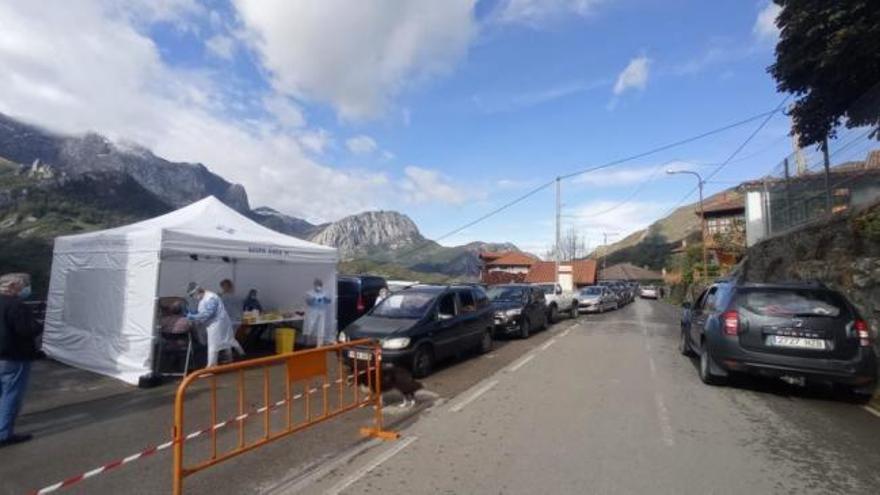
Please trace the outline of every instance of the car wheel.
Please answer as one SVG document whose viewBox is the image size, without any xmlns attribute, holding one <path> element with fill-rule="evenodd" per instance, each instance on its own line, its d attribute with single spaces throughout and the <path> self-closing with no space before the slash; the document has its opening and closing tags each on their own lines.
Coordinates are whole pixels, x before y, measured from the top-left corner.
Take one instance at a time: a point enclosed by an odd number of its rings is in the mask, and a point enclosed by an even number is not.
<svg viewBox="0 0 880 495">
<path fill-rule="evenodd" d="M 429 345 L 423 345 L 418 347 L 413 358 L 413 376 L 416 378 L 423 378 L 431 374 L 434 363 L 434 358 L 433 351 Z"/>
<path fill-rule="evenodd" d="M 616 310 L 620 308 L 620 304 L 619 302 L 615 302 L 613 308 L 611 309 Z"/>
<path fill-rule="evenodd" d="M 486 354 L 492 351 L 494 344 L 493 331 L 488 329 L 483 333 L 481 339 L 479 349 L 479 354 Z"/>
<path fill-rule="evenodd" d="M 711 357 L 704 340 L 701 344 L 700 353 L 700 359 L 699 374 L 701 381 L 706 384 L 711 385 L 723 385 L 725 377 L 713 373 L 711 367 Z"/>
<path fill-rule="evenodd" d="M 576 300 L 574 300 L 570 308 L 569 314 L 570 318 L 577 318 L 579 315 L 579 302 Z"/>
<path fill-rule="evenodd" d="M 530 334 L 531 326 L 530 322 L 528 318 L 523 318 L 523 319 L 520 325 L 520 330 L 519 334 L 520 338 L 524 339 L 528 338 Z"/>
<path fill-rule="evenodd" d="M 559 312 L 557 307 L 555 304 L 550 306 L 548 318 L 550 324 L 555 323 L 558 321 L 559 317 Z"/>
<path fill-rule="evenodd" d="M 681 354 L 687 357 L 693 357 L 695 354 L 692 349 L 688 341 L 687 335 L 684 329 L 680 332 L 679 349 Z"/>
</svg>

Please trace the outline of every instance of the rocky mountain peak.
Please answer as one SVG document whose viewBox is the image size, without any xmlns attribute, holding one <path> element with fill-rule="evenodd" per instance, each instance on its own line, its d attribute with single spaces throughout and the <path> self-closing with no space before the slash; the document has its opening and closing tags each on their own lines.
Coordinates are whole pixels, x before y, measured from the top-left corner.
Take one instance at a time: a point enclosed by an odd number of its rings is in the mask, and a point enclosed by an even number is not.
<svg viewBox="0 0 880 495">
<path fill-rule="evenodd" d="M 372 211 L 349 216 L 327 225 L 311 236 L 311 241 L 322 244 L 337 247 L 342 257 L 348 259 L 364 254 L 376 248 L 381 248 L 393 250 L 420 242 L 424 240 L 414 222 L 407 216 L 398 212 L 390 211 Z"/>
</svg>

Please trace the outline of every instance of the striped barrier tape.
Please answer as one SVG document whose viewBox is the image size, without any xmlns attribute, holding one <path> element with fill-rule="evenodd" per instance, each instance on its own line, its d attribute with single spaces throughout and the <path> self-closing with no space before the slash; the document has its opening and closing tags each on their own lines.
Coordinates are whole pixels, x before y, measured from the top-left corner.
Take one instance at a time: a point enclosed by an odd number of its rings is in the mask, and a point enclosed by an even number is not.
<svg viewBox="0 0 880 495">
<path fill-rule="evenodd" d="M 130 456 L 110 462 L 99 467 L 29 493 L 33 495 L 41 495 L 52 493 L 98 475 L 115 469 L 143 458 L 151 456 L 161 451 L 166 450 L 174 445 L 176 441 L 172 440 L 161 444 L 150 447 Z M 273 410 L 287 403 L 288 399 L 283 399 L 268 406 L 263 406 L 250 412 L 231 418 L 203 429 L 188 434 L 184 437 L 184 441 L 189 441 L 207 433 L 221 429 L 231 424 L 241 422 L 252 416 L 264 413 L 268 410 Z M 325 384 L 320 388 L 329 388 L 334 384 L 342 383 L 343 379 L 338 379 L 332 383 Z M 300 399 L 306 394 L 300 393 L 291 397 L 291 402 Z M 319 389 L 314 387 L 307 392 L 311 394 L 316 393 Z M 347 375 L 346 381 L 351 380 L 354 375 Z M 366 369 L 357 374 L 361 375 L 367 373 Z M 370 403 L 366 400 L 360 407 Z"/>
</svg>

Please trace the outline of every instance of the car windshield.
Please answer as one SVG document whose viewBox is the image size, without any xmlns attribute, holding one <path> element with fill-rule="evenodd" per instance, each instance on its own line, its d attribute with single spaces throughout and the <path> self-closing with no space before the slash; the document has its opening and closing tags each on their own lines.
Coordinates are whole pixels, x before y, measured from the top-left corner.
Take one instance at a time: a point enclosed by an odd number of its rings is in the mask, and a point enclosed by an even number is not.
<svg viewBox="0 0 880 495">
<path fill-rule="evenodd" d="M 583 295 L 599 295 L 603 292 L 601 287 L 591 286 L 593 287 L 589 287 L 582 289 L 580 293 Z"/>
<path fill-rule="evenodd" d="M 837 317 L 845 310 L 846 305 L 838 295 L 830 291 L 805 289 L 783 289 L 779 290 L 755 290 L 747 291 L 740 296 L 740 303 L 743 308 L 753 313 L 765 316 L 781 316 L 785 317 L 798 316 L 810 316 Z"/>
<path fill-rule="evenodd" d="M 523 299 L 523 289 L 519 287 L 494 287 L 489 290 L 487 294 L 492 301 L 513 301 L 518 302 Z"/>
<path fill-rule="evenodd" d="M 421 292 L 411 292 L 407 291 L 405 292 L 392 294 L 375 306 L 370 314 L 373 316 L 389 318 L 417 319 L 423 317 L 427 312 L 430 307 L 435 295 L 431 293 Z"/>
</svg>

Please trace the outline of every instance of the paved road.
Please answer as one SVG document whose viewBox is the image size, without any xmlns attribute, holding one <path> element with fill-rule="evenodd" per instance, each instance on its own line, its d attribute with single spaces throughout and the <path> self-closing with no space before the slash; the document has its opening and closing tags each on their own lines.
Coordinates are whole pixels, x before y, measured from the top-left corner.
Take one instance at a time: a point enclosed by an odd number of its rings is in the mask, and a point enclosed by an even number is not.
<svg viewBox="0 0 880 495">
<path fill-rule="evenodd" d="M 337 464 L 333 470 L 300 491 L 307 493 L 449 493 L 524 494 L 547 493 L 626 493 L 677 494 L 805 493 L 880 494 L 880 419 L 861 406 L 837 400 L 822 389 L 798 389 L 770 381 L 746 379 L 728 388 L 707 387 L 698 380 L 695 364 L 676 353 L 677 311 L 664 303 L 639 301 L 619 311 L 583 319 L 568 331 L 560 331 L 521 358 L 446 403 L 435 406 L 404 431 L 403 439 L 383 444 Z"/>
<path fill-rule="evenodd" d="M 17 430 L 36 434 L 34 441 L 0 450 L 0 494 L 19 494 L 43 487 L 167 441 L 170 437 L 174 383 L 148 390 L 135 389 L 113 380 L 46 361 L 36 363 L 31 387 Z M 354 446 L 365 445 L 358 433 L 360 427 L 369 425 L 371 412 L 362 410 L 266 446 L 187 479 L 185 486 L 188 493 L 276 493 L 284 490 L 315 466 Z M 552 332 L 541 332 L 526 341 L 513 340 L 497 342 L 495 351 L 483 357 L 465 356 L 460 360 L 442 364 L 440 369 L 424 382 L 429 393 L 420 394 L 419 407 L 412 409 L 386 408 L 386 418 L 392 423 L 408 422 L 435 402 L 450 399 L 552 337 Z M 171 451 L 164 451 L 68 488 L 64 493 L 115 494 L 147 494 L 166 493 L 170 489 Z M 564 321 L 552 328 L 556 333 L 570 325 L 572 321 Z M 399 402 L 400 398 L 388 393 L 388 403 Z M 200 404 L 205 421 L 207 401 Z M 204 421 L 190 430 L 197 430 L 209 424 Z M 229 396 L 228 405 L 234 406 L 237 400 Z M 256 427 L 263 422 L 256 417 Z"/>
</svg>

